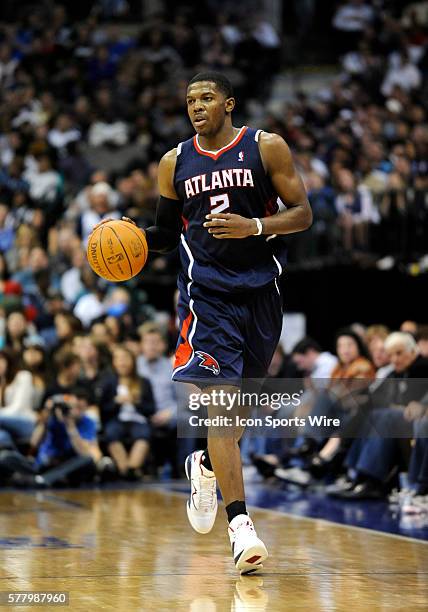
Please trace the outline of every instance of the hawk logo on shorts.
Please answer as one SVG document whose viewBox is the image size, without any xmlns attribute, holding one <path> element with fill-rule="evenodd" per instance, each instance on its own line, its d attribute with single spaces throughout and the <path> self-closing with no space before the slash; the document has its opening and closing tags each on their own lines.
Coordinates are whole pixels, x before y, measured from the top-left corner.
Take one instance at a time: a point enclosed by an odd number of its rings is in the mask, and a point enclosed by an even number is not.
<svg viewBox="0 0 428 612">
<path fill-rule="evenodd" d="M 216 359 L 212 357 L 212 356 L 205 352 L 200 351 L 196 351 L 196 355 L 198 356 L 201 361 L 199 364 L 199 366 L 205 369 L 210 370 L 213 374 L 217 376 L 220 372 L 220 367 Z"/>
</svg>

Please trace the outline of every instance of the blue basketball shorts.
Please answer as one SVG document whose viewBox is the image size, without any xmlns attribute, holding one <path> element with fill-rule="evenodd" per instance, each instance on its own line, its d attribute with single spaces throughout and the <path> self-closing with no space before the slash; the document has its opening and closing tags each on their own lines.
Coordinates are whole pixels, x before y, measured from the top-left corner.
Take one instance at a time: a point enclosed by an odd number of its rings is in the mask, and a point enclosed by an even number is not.
<svg viewBox="0 0 428 612">
<path fill-rule="evenodd" d="M 173 377 L 175 381 L 209 384 L 219 382 L 223 384 L 229 380 L 231 385 L 245 378 L 265 378 L 274 352 L 280 338 L 282 326 L 282 297 L 276 281 L 267 287 L 252 293 L 230 294 L 215 292 L 188 280 L 185 274 L 180 274 L 178 284 L 179 291 L 178 312 L 180 324 L 180 333 L 176 348 Z"/>
</svg>

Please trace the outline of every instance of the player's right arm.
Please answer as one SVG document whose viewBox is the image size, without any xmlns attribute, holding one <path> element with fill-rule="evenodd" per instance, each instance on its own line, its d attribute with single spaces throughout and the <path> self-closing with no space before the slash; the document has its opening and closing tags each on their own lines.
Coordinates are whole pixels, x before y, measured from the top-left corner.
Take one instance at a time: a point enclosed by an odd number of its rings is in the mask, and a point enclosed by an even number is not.
<svg viewBox="0 0 428 612">
<path fill-rule="evenodd" d="M 157 207 L 155 225 L 147 228 L 145 231 L 148 245 L 150 251 L 165 253 L 172 250 L 178 245 L 182 228 L 182 203 L 179 199 L 174 186 L 174 178 L 177 155 L 177 149 L 172 149 L 164 155 L 160 161 L 158 169 L 158 186 L 160 195 Z"/>
<path fill-rule="evenodd" d="M 145 234 L 149 250 L 154 252 L 165 253 L 171 251 L 178 246 L 182 227 L 182 203 L 177 194 L 174 185 L 174 178 L 177 155 L 177 149 L 172 149 L 161 158 L 158 169 L 158 189 L 160 195 L 156 211 L 155 225 L 142 230 Z M 94 227 L 94 229 L 100 225 L 113 219 L 109 218 L 102 221 Z M 134 221 L 127 217 L 121 218 L 135 225 Z"/>
</svg>

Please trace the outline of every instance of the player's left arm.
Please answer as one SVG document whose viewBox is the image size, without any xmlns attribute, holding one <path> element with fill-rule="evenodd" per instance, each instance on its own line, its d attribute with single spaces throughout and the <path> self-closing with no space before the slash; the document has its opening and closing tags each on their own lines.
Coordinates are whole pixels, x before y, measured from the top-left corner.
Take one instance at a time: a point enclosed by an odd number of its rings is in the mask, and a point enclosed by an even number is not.
<svg viewBox="0 0 428 612">
<path fill-rule="evenodd" d="M 261 155 L 266 171 L 269 175 L 276 192 L 288 209 L 275 215 L 262 218 L 263 234 L 286 234 L 307 230 L 312 225 L 312 213 L 303 182 L 295 167 L 290 150 L 283 138 L 276 134 L 261 132 L 259 145 Z"/>
<path fill-rule="evenodd" d="M 312 213 L 303 182 L 296 170 L 289 147 L 279 135 L 261 132 L 259 146 L 262 159 L 266 171 L 269 175 L 276 192 L 288 209 L 274 215 L 260 219 L 262 226 L 262 234 L 286 234 L 298 232 L 308 229 L 312 223 Z M 204 225 L 215 238 L 245 238 L 257 234 L 258 226 L 255 220 L 231 213 L 218 213 L 208 215 Z"/>
</svg>

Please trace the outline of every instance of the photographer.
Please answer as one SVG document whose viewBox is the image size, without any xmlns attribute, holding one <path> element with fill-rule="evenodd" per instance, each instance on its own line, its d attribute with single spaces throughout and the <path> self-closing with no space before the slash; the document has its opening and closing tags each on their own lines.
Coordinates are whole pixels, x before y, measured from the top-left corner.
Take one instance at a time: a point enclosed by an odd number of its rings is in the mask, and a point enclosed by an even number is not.
<svg viewBox="0 0 428 612">
<path fill-rule="evenodd" d="M 43 474 L 36 476 L 36 482 L 50 486 L 60 481 L 65 481 L 73 484 L 92 479 L 96 471 L 96 463 L 101 459 L 101 455 L 96 436 L 96 424 L 84 413 L 89 404 L 85 391 L 77 391 L 72 395 L 54 395 L 46 401 L 44 409 L 41 411 L 39 421 L 33 433 L 31 442 L 33 447 L 37 449 L 36 465 Z"/>
<path fill-rule="evenodd" d="M 49 487 L 57 484 L 76 485 L 93 479 L 97 470 L 97 464 L 102 456 L 98 445 L 95 422 L 85 414 L 88 404 L 88 398 L 85 391 L 76 389 L 75 393 L 68 395 L 57 394 L 48 398 L 39 414 L 38 421 L 31 437 L 31 444 L 35 457 L 33 461 L 14 451 L 4 451 L 0 457 L 0 470 L 14 477 L 14 483 L 29 486 Z"/>
</svg>

